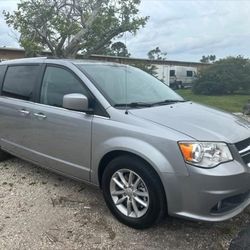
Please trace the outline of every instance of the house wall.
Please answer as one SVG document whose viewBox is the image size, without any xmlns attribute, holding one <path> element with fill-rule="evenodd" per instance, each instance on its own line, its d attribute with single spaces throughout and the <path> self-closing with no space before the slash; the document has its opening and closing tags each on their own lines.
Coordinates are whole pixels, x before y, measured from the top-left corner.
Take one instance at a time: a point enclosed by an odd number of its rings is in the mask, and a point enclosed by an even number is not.
<svg viewBox="0 0 250 250">
<path fill-rule="evenodd" d="M 7 60 L 16 59 L 23 58 L 25 56 L 25 52 L 21 50 L 7 49 L 0 49 L 0 60 Z"/>
</svg>

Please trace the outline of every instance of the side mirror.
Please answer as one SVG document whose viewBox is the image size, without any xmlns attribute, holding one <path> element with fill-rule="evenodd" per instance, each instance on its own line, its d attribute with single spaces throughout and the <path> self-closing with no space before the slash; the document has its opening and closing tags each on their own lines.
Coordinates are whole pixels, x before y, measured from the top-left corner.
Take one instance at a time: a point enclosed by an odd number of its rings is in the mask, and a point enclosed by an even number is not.
<svg viewBox="0 0 250 250">
<path fill-rule="evenodd" d="M 64 95 L 63 100 L 63 108 L 70 109 L 68 110 L 80 111 L 85 112 L 89 114 L 93 114 L 93 110 L 91 109 L 89 109 L 89 103 L 88 99 L 85 95 L 76 93 L 72 93 L 74 94 L 70 94 Z"/>
</svg>

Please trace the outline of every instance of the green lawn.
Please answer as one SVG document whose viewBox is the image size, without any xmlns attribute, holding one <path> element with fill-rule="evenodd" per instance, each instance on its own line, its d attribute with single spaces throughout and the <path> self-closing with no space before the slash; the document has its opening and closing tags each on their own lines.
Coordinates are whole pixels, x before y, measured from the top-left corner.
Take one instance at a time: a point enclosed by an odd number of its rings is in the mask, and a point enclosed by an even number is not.
<svg viewBox="0 0 250 250">
<path fill-rule="evenodd" d="M 244 104 L 246 104 L 247 100 L 250 99 L 250 95 L 233 95 L 215 96 L 197 95 L 193 94 L 191 90 L 189 89 L 183 89 L 181 90 L 177 90 L 176 92 L 180 94 L 183 97 L 188 100 L 191 100 L 195 102 L 207 105 L 212 106 L 231 112 L 242 112 L 242 107 L 243 109 Z"/>
</svg>

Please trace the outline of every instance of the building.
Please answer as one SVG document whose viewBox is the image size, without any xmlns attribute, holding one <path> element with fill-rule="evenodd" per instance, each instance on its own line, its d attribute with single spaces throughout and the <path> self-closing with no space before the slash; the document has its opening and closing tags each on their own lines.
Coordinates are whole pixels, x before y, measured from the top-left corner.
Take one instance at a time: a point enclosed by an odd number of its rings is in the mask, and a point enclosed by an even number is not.
<svg viewBox="0 0 250 250">
<path fill-rule="evenodd" d="M 25 56 L 25 50 L 22 48 L 14 48 L 4 47 L 0 47 L 0 61 L 7 60 L 17 59 L 24 58 Z M 48 56 L 52 53 L 45 51 L 43 53 L 42 51 L 42 56 Z"/>
<path fill-rule="evenodd" d="M 25 54 L 24 51 L 24 49 L 14 48 L 0 47 L 0 61 L 5 60 L 9 60 L 14 59 L 23 58 Z"/>
<path fill-rule="evenodd" d="M 192 83 L 196 78 L 199 71 L 208 65 L 203 63 L 193 62 L 179 61 L 167 60 L 161 61 L 157 60 L 153 60 L 138 58 L 132 58 L 111 56 L 101 55 L 91 55 L 90 58 L 96 60 L 106 61 L 111 62 L 116 62 L 124 64 L 135 65 L 146 64 L 155 66 L 156 76 L 166 84 L 174 88 L 180 88 L 191 87 Z M 25 50 L 21 48 L 14 48 L 0 47 L 0 61 L 5 60 L 16 59 L 25 57 Z M 42 56 L 49 56 L 51 52 L 46 51 L 42 52 Z M 80 54 L 78 58 L 81 58 Z"/>
</svg>

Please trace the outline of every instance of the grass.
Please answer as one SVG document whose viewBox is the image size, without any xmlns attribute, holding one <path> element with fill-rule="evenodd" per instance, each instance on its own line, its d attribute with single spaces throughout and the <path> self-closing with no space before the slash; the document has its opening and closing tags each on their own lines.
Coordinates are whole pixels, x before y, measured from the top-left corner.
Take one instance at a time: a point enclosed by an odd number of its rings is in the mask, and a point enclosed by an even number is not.
<svg viewBox="0 0 250 250">
<path fill-rule="evenodd" d="M 242 112 L 243 107 L 247 102 L 250 98 L 250 95 L 243 95 L 237 94 L 231 95 L 215 96 L 197 95 L 193 94 L 191 90 L 189 89 L 183 89 L 175 91 L 183 97 L 188 100 L 191 100 L 195 102 L 211 106 L 222 109 L 226 111 L 233 112 Z"/>
</svg>

